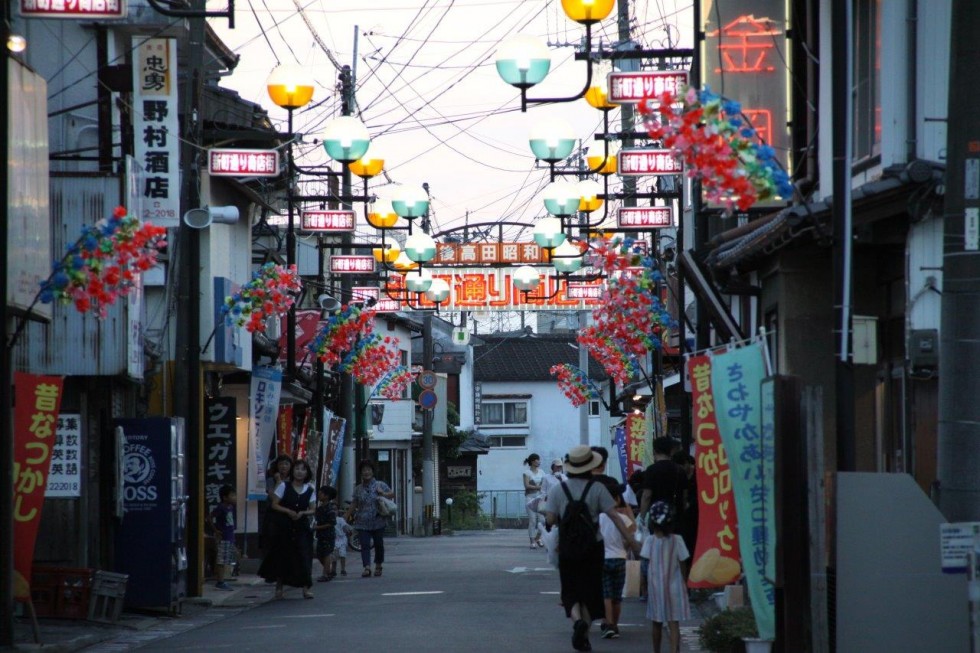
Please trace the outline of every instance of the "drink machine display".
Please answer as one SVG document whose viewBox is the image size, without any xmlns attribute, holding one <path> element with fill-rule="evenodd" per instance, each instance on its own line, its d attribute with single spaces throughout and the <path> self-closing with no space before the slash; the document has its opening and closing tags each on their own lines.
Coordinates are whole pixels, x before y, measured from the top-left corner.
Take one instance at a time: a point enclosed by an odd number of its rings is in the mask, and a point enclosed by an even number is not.
<svg viewBox="0 0 980 653">
<path fill-rule="evenodd" d="M 117 531 L 115 554 L 116 571 L 129 574 L 125 603 L 129 608 L 164 608 L 171 612 L 178 612 L 180 599 L 186 596 L 186 494 L 183 419 L 158 417 L 138 419 L 116 419 L 115 425 L 122 428 L 125 438 L 122 456 L 122 493 L 123 515 Z"/>
</svg>

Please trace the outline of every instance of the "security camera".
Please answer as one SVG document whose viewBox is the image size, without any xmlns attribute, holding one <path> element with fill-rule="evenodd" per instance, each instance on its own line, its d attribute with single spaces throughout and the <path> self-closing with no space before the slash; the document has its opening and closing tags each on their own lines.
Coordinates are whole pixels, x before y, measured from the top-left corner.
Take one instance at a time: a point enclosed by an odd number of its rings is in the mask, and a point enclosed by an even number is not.
<svg viewBox="0 0 980 653">
<path fill-rule="evenodd" d="M 321 309 L 329 311 L 337 310 L 340 306 L 340 302 L 335 298 L 327 294 L 320 294 L 317 299 L 318 304 Z"/>
</svg>

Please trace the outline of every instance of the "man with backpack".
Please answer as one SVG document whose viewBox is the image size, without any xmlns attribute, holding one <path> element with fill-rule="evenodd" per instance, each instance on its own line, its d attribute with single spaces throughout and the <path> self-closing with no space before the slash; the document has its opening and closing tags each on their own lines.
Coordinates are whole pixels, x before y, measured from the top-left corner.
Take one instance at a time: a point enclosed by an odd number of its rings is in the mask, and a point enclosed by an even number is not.
<svg viewBox="0 0 980 653">
<path fill-rule="evenodd" d="M 592 478 L 592 470 L 602 464 L 602 456 L 585 445 L 572 447 L 565 458 L 564 469 L 568 478 L 549 491 L 545 507 L 547 529 L 558 525 L 558 554 L 561 585 L 561 601 L 567 616 L 573 620 L 572 647 L 578 651 L 591 651 L 588 635 L 592 620 L 601 618 L 604 613 L 602 582 L 604 548 L 598 526 L 598 515 L 603 513 L 607 514 L 620 531 L 625 542 L 638 551 L 639 547 L 615 512 L 616 504 L 606 487 Z"/>
</svg>

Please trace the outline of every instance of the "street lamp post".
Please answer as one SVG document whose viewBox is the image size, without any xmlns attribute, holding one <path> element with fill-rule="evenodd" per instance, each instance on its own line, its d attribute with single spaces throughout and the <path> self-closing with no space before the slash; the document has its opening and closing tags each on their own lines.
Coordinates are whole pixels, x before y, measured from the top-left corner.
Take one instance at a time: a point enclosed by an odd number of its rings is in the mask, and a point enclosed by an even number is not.
<svg viewBox="0 0 980 653">
<path fill-rule="evenodd" d="M 294 166 L 293 157 L 293 111 L 306 105 L 313 97 L 313 83 L 304 70 L 298 67 L 280 66 L 275 69 L 267 80 L 267 90 L 272 101 L 279 106 L 287 110 L 288 120 L 288 139 L 286 155 L 286 164 L 287 186 L 286 193 L 288 216 L 286 245 L 287 266 L 295 265 L 296 254 L 296 241 L 294 228 L 293 179 Z M 289 309 L 287 320 L 287 377 L 291 380 L 295 378 L 295 354 L 296 308 L 295 303 Z"/>
</svg>

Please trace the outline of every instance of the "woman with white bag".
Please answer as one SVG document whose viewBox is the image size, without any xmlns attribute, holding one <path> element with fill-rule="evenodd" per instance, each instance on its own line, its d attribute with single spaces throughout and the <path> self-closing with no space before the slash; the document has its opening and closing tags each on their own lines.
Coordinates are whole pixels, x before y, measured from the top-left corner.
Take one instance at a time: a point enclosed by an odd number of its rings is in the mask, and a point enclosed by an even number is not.
<svg viewBox="0 0 980 653">
<path fill-rule="evenodd" d="M 540 502 L 544 498 L 541 489 L 545 474 L 540 468 L 540 456 L 533 452 L 523 463 L 529 468 L 523 471 L 523 483 L 525 492 L 526 510 L 528 518 L 528 532 L 531 549 L 539 548 L 544 546 L 540 538 L 540 529 L 544 524 L 544 517 L 538 510 Z"/>
<path fill-rule="evenodd" d="M 384 559 L 384 547 L 383 536 L 387 520 L 386 514 L 380 500 L 384 498 L 390 499 L 394 498 L 394 492 L 387 484 L 375 478 L 375 467 L 373 461 L 365 460 L 360 463 L 359 467 L 362 483 L 354 488 L 353 500 L 348 512 L 348 522 L 352 522 L 361 542 L 361 553 L 363 568 L 362 577 L 370 577 L 372 573 L 370 566 L 371 547 L 373 541 L 375 567 L 373 576 L 381 576 Z"/>
</svg>

